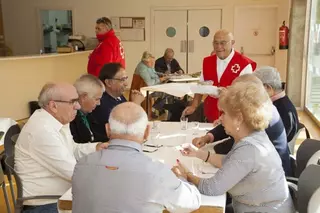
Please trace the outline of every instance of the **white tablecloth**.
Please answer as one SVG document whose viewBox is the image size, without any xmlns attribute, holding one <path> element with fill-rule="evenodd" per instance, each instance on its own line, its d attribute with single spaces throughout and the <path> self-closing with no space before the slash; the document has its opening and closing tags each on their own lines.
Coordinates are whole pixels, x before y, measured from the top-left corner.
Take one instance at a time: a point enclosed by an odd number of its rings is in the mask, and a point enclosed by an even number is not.
<svg viewBox="0 0 320 213">
<path fill-rule="evenodd" d="M 181 130 L 181 126 L 179 122 L 165 122 L 155 121 L 156 122 L 150 122 L 150 126 L 157 126 L 157 128 L 153 128 L 149 137 L 145 144 L 160 145 L 164 145 L 156 151 L 152 153 L 143 152 L 148 156 L 154 159 L 162 162 L 171 166 L 176 165 L 176 159 L 179 159 L 181 163 L 187 167 L 198 176 L 201 177 L 208 178 L 214 175 L 214 174 L 218 169 L 196 158 L 186 157 L 182 156 L 176 147 L 182 144 L 187 143 L 191 143 L 193 138 L 201 136 L 205 134 L 208 130 L 212 129 L 212 124 L 202 124 L 202 122 L 197 130 L 196 127 L 196 123 L 192 122 L 188 123 L 188 130 Z M 217 206 L 225 208 L 226 195 L 218 196 L 209 196 L 201 195 L 201 206 Z M 72 200 L 71 188 L 59 200 Z M 158 148 L 149 147 L 143 145 L 143 150 L 153 150 Z M 211 145 L 204 148 L 214 152 Z M 62 213 L 65 213 L 69 211 L 59 211 Z"/>
<path fill-rule="evenodd" d="M 3 145 L 4 143 L 4 141 L 5 135 L 7 131 L 11 126 L 16 124 L 17 122 L 14 120 L 10 118 L 0 118 L 0 132 L 4 132 L 4 133 L 0 140 L 0 145 Z"/>
</svg>

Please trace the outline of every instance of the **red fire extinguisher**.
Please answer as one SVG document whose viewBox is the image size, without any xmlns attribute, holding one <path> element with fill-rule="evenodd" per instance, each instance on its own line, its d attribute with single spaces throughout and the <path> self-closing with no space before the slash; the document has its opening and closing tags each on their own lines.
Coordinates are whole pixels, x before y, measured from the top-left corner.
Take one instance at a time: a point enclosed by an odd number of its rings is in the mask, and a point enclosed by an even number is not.
<svg viewBox="0 0 320 213">
<path fill-rule="evenodd" d="M 279 28 L 279 49 L 288 49 L 289 45 L 289 28 L 285 25 L 285 21 L 283 21 L 283 25 Z"/>
</svg>

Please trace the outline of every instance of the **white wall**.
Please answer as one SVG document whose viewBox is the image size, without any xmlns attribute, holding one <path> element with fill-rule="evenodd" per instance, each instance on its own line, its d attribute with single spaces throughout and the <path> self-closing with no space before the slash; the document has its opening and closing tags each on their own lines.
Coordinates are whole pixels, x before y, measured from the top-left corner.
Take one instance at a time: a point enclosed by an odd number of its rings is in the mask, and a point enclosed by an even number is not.
<svg viewBox="0 0 320 213">
<path fill-rule="evenodd" d="M 235 6 L 246 5 L 278 5 L 278 25 L 280 26 L 284 19 L 288 22 L 289 12 L 289 4 L 290 0 L 196 0 L 160 0 L 119 0 L 115 1 L 107 0 L 45 0 L 3 0 L 3 9 L 5 36 L 8 45 L 13 48 L 14 54 L 38 53 L 40 48 L 39 40 L 41 35 L 38 31 L 39 24 L 38 9 L 72 9 L 75 26 L 75 33 L 80 33 L 89 36 L 94 36 L 94 26 L 96 19 L 102 16 L 142 16 L 146 17 L 146 42 L 123 42 L 125 47 L 127 66 L 127 72 L 132 73 L 144 50 L 149 50 L 151 46 L 151 34 L 150 30 L 151 26 L 151 11 L 153 7 L 194 7 L 217 6 L 223 8 L 222 23 L 223 28 L 233 31 L 234 15 Z M 286 51 L 278 51 L 276 58 L 276 65 L 280 71 L 283 79 L 285 80 L 287 59 L 287 55 Z"/>
</svg>

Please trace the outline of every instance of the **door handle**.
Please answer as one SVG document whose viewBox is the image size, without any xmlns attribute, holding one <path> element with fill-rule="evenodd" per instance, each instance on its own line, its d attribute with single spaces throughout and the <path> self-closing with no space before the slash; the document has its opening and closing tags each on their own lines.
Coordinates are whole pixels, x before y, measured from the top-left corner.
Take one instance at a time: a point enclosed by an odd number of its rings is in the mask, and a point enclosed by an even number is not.
<svg viewBox="0 0 320 213">
<path fill-rule="evenodd" d="M 187 41 L 185 40 L 181 40 L 180 43 L 180 52 L 185 53 L 187 50 Z"/>
<path fill-rule="evenodd" d="M 189 40 L 189 51 L 187 52 L 192 53 L 194 52 L 194 40 Z"/>
<path fill-rule="evenodd" d="M 274 46 L 272 46 L 271 50 L 271 54 L 272 56 L 276 54 L 275 53 L 276 51 Z"/>
</svg>

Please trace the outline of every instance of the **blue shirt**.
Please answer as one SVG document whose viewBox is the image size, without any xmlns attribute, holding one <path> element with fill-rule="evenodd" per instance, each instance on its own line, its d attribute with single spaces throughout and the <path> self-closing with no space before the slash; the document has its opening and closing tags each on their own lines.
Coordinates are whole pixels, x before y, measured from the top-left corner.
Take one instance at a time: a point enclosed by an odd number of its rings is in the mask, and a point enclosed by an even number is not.
<svg viewBox="0 0 320 213">
<path fill-rule="evenodd" d="M 177 178 L 168 166 L 156 160 L 153 160 L 142 152 L 141 144 L 133 141 L 113 139 L 107 149 L 91 154 L 79 160 L 75 167 L 72 182 L 73 205 L 71 210 L 75 213 L 80 213 L 84 212 L 97 213 L 106 212 L 110 213 L 115 212 L 160 213 L 165 208 L 172 212 L 179 210 L 183 210 L 183 212 L 189 212 L 199 208 L 201 199 L 200 193 L 195 186 Z"/>
<path fill-rule="evenodd" d="M 108 124 L 110 114 L 113 108 L 119 104 L 123 103 L 127 101 L 124 96 L 121 96 L 117 98 L 115 98 L 110 95 L 106 92 L 104 92 L 102 96 L 100 101 L 100 105 L 95 108 L 96 109 L 92 111 L 91 115 L 94 119 L 96 122 L 91 125 L 92 132 L 96 132 L 97 133 L 101 136 L 101 135 L 106 137 L 101 141 L 107 141 L 108 139 L 106 132 L 105 125 L 107 122 Z"/>
<path fill-rule="evenodd" d="M 156 72 L 155 69 L 147 66 L 142 62 L 140 62 L 137 66 L 135 70 L 135 74 L 141 75 L 140 76 L 148 86 L 150 86 L 155 85 L 160 83 L 160 81 L 159 77 Z"/>
</svg>

